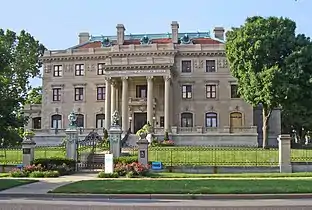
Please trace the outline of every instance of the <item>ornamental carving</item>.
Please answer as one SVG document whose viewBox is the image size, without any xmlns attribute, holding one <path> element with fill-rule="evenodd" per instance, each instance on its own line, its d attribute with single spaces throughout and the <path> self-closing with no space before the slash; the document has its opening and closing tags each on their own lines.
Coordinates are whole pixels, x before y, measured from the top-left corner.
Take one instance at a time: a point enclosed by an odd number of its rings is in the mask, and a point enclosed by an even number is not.
<svg viewBox="0 0 312 210">
<path fill-rule="evenodd" d="M 219 59 L 218 62 L 218 68 L 227 68 L 228 66 L 227 60 L 225 59 Z"/>
<path fill-rule="evenodd" d="M 96 67 L 96 65 L 94 64 L 88 64 L 86 65 L 87 67 L 87 71 L 95 71 Z"/>
<path fill-rule="evenodd" d="M 74 68 L 72 64 L 66 64 L 65 66 L 64 64 L 65 70 L 65 72 L 73 72 L 73 68 Z"/>
<path fill-rule="evenodd" d="M 52 65 L 50 64 L 45 64 L 44 71 L 46 73 L 51 73 L 52 69 Z"/>
</svg>

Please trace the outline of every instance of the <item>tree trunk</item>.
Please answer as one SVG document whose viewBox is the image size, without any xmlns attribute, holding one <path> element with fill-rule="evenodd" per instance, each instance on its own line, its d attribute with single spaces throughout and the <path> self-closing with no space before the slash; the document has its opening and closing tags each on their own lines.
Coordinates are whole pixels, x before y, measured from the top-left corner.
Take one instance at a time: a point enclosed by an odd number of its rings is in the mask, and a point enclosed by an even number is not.
<svg viewBox="0 0 312 210">
<path fill-rule="evenodd" d="M 263 142 L 262 146 L 263 148 L 267 148 L 268 144 L 268 130 L 269 120 L 272 110 L 269 109 L 265 106 L 264 105 L 262 109 L 263 123 L 262 131 L 263 133 Z"/>
</svg>

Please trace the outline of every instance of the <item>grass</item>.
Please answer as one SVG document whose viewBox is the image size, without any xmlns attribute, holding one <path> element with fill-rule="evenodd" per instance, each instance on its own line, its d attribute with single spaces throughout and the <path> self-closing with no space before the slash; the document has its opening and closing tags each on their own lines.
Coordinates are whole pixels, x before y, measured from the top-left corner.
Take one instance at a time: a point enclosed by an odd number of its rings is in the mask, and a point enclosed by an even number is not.
<svg viewBox="0 0 312 210">
<path fill-rule="evenodd" d="M 22 161 L 22 149 L 20 148 L 15 149 L 11 148 L 7 148 L 9 149 L 0 149 L 0 164 L 20 164 Z M 65 147 L 59 146 L 55 147 L 36 147 L 34 152 L 35 158 L 35 159 L 40 158 L 59 157 L 64 158 L 66 154 L 66 152 Z M 81 147 L 80 150 L 81 152 L 91 151 L 91 147 Z"/>
<path fill-rule="evenodd" d="M 264 194 L 287 193 L 312 193 L 312 181 L 308 180 L 289 180 L 285 179 L 275 180 L 222 180 L 212 179 L 210 180 L 103 180 L 99 181 L 95 180 L 81 181 L 60 187 L 51 192 L 56 193 L 76 193 L 99 194 Z"/>
<path fill-rule="evenodd" d="M 0 191 L 15 187 L 23 185 L 33 183 L 38 181 L 35 180 L 27 180 L 11 179 L 0 179 Z"/>
<path fill-rule="evenodd" d="M 162 172 L 160 173 L 153 173 L 149 174 L 150 179 L 151 178 L 285 178 L 298 177 L 296 178 L 311 177 L 312 179 L 312 172 L 308 172 L 290 173 L 247 173 L 227 174 L 201 174 L 181 173 L 170 173 Z"/>
<path fill-rule="evenodd" d="M 151 147 L 149 150 L 149 161 L 157 161 L 161 162 L 167 166 L 192 165 L 219 166 L 278 166 L 278 156 L 279 152 L 277 148 L 271 149 L 254 148 L 234 147 Z M 302 149 L 292 149 L 291 154 L 292 162 L 301 162 L 312 161 L 312 150 Z"/>
<path fill-rule="evenodd" d="M 9 173 L 0 173 L 0 178 L 3 177 L 8 177 L 9 175 Z"/>
</svg>

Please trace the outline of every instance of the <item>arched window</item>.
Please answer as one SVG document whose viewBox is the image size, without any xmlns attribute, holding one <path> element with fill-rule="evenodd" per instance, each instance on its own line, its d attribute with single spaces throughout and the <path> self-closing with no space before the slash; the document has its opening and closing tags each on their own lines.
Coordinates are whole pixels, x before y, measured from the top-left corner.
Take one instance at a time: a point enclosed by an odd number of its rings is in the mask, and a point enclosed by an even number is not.
<svg viewBox="0 0 312 210">
<path fill-rule="evenodd" d="M 97 114 L 96 117 L 96 128 L 104 128 L 105 124 L 105 115 L 103 114 Z"/>
<path fill-rule="evenodd" d="M 77 127 L 82 128 L 84 127 L 84 115 L 82 114 L 76 114 L 77 120 L 76 118 L 76 123 Z"/>
<path fill-rule="evenodd" d="M 36 118 L 32 118 L 32 128 L 35 129 L 41 129 L 41 117 L 34 117 Z"/>
<path fill-rule="evenodd" d="M 182 113 L 181 116 L 181 127 L 193 127 L 193 114 L 191 113 Z"/>
<path fill-rule="evenodd" d="M 217 113 L 211 112 L 207 112 L 209 113 L 206 113 L 205 119 L 205 123 L 206 127 L 216 127 L 218 126 L 217 119 Z"/>
<path fill-rule="evenodd" d="M 54 129 L 58 129 L 62 128 L 62 116 L 58 114 L 54 114 L 56 115 L 52 115 L 51 118 L 51 128 Z"/>
<path fill-rule="evenodd" d="M 239 129 L 241 128 L 243 123 L 242 122 L 242 113 L 238 112 L 232 112 L 230 115 L 230 132 L 234 132 L 236 130 L 234 129 Z"/>
</svg>

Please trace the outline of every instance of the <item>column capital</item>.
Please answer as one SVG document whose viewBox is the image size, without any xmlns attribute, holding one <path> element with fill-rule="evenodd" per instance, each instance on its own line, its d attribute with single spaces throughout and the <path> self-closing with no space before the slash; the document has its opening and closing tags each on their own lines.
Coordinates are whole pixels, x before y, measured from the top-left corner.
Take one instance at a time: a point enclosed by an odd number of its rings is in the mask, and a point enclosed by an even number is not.
<svg viewBox="0 0 312 210">
<path fill-rule="evenodd" d="M 146 76 L 147 81 L 152 81 L 154 77 L 155 76 Z"/>
<path fill-rule="evenodd" d="M 107 76 L 103 78 L 105 79 L 104 80 L 108 82 L 111 82 L 112 78 L 108 76 Z"/>
<path fill-rule="evenodd" d="M 125 77 L 121 77 L 121 80 L 128 80 L 130 78 L 127 76 L 123 76 Z"/>
<path fill-rule="evenodd" d="M 171 79 L 171 75 L 165 75 L 167 76 L 163 76 L 165 82 L 166 81 L 170 81 Z"/>
</svg>

